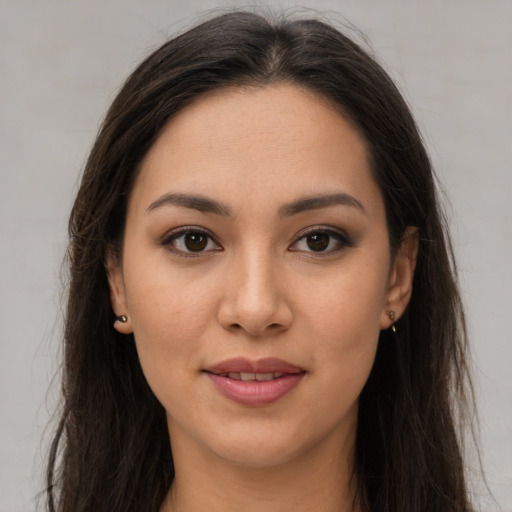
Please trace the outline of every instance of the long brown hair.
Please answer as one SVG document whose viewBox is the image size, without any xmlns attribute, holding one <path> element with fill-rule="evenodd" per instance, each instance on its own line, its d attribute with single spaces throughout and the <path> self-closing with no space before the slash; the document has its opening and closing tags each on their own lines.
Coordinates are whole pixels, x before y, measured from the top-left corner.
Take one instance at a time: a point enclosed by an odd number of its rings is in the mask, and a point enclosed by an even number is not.
<svg viewBox="0 0 512 512">
<path fill-rule="evenodd" d="M 359 484 L 358 497 L 365 511 L 392 512 L 466 512 L 470 510 L 458 433 L 459 417 L 472 402 L 468 378 L 465 326 L 449 239 L 437 196 L 433 172 L 420 135 L 409 110 L 390 78 L 367 52 L 330 25 L 315 19 L 269 19 L 252 13 L 236 12 L 218 16 L 167 42 L 144 61 L 127 80 L 109 110 L 87 162 L 69 224 L 69 291 L 64 338 L 63 405 L 47 471 L 49 512 L 157 511 L 174 478 L 174 470 L 164 411 L 147 384 L 138 361 L 133 336 L 123 337 L 112 328 L 113 319 L 105 268 L 106 251 L 118 245 L 123 232 L 127 200 L 141 162 L 167 122 L 176 112 L 211 90 L 238 85 L 262 86 L 280 82 L 296 83 L 323 96 L 358 128 L 370 147 L 372 171 L 384 197 L 391 248 L 397 249 L 407 226 L 418 226 L 419 252 L 410 304 L 397 326 L 397 334 L 382 331 L 374 367 L 360 397 L 355 475 Z"/>
</svg>

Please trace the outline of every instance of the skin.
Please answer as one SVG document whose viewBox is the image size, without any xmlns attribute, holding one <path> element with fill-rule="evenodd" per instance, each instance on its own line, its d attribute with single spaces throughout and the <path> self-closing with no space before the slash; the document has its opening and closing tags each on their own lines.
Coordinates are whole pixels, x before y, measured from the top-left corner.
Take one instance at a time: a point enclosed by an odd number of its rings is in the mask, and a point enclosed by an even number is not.
<svg viewBox="0 0 512 512">
<path fill-rule="evenodd" d="M 107 256 L 113 312 L 128 316 L 128 322 L 114 324 L 121 333 L 134 333 L 141 364 L 149 384 L 166 411 L 177 477 L 161 511 L 289 511 L 353 511 L 354 485 L 351 475 L 357 420 L 358 397 L 373 365 L 380 330 L 391 327 L 390 310 L 399 318 L 409 301 L 417 249 L 416 237 L 409 235 L 392 259 L 389 245 L 383 197 L 371 174 L 366 143 L 356 129 L 323 99 L 297 86 L 282 84 L 262 88 L 226 89 L 205 96 L 180 112 L 169 122 L 145 158 L 130 197 L 121 257 Z M 269 405 L 249 406 L 233 402 L 221 394 L 202 370 L 232 357 L 277 357 L 306 370 L 299 384 L 285 396 Z M 161 200 L 165 194 L 197 194 L 222 204 L 227 212 L 203 211 Z M 352 200 L 291 212 L 289 205 L 304 197 L 344 194 Z M 207 231 L 211 235 L 203 251 L 188 253 L 184 234 L 172 231 L 184 226 Z M 314 252 L 304 231 L 312 228 L 329 243 L 326 250 Z"/>
</svg>

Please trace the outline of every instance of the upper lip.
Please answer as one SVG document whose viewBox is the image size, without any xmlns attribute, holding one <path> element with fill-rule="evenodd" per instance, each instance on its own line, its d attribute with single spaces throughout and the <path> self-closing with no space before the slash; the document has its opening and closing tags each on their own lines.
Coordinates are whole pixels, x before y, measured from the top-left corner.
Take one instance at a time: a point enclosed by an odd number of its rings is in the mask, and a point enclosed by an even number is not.
<svg viewBox="0 0 512 512">
<path fill-rule="evenodd" d="M 291 374 L 304 372 L 304 369 L 277 358 L 265 358 L 253 361 L 243 357 L 239 357 L 223 361 L 210 367 L 205 368 L 205 371 L 216 374 L 233 373 L 286 373 Z"/>
</svg>

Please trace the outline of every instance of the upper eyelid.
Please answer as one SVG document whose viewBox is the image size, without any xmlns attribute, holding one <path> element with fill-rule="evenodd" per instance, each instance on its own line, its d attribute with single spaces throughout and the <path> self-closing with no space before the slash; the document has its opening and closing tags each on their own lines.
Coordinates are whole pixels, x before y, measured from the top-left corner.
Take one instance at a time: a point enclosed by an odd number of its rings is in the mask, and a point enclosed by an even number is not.
<svg viewBox="0 0 512 512">
<path fill-rule="evenodd" d="M 353 243 L 353 241 L 346 232 L 342 229 L 331 226 L 323 225 L 312 225 L 304 228 L 297 234 L 293 238 L 289 245 L 290 246 L 295 244 L 303 238 L 313 233 L 320 232 L 328 233 L 330 235 L 336 235 L 345 240 L 348 244 Z M 161 243 L 164 244 L 168 243 L 173 239 L 177 238 L 182 235 L 192 232 L 199 232 L 209 237 L 217 245 L 222 248 L 222 245 L 214 234 L 209 230 L 203 227 L 195 225 L 189 225 L 185 226 L 181 226 L 168 231 L 161 239 Z"/>
<path fill-rule="evenodd" d="M 165 248 L 173 253 L 177 256 L 184 258 L 198 258 L 208 256 L 215 252 L 223 251 L 224 249 L 215 236 L 207 229 L 197 226 L 181 226 L 170 230 L 162 237 L 158 243 L 159 246 Z M 200 251 L 196 252 L 183 250 L 173 246 L 173 241 L 191 232 L 201 233 L 209 238 L 218 248 L 214 251 L 210 250 L 206 251 Z"/>
<path fill-rule="evenodd" d="M 311 234 L 316 233 L 326 233 L 336 239 L 337 239 L 342 247 L 350 247 L 355 245 L 353 238 L 348 235 L 344 230 L 330 226 L 315 225 L 317 226 L 311 226 L 301 231 L 299 235 L 297 235 L 289 247 L 292 247 L 297 244 L 301 240 Z M 312 251 L 310 253 L 316 257 L 331 255 L 336 252 L 335 248 L 330 250 L 316 253 Z"/>
<path fill-rule="evenodd" d="M 194 225 L 187 225 L 174 228 L 165 233 L 162 238 L 165 238 L 169 236 L 173 236 L 177 234 L 191 232 L 200 232 L 206 234 L 216 241 L 216 236 L 212 232 L 206 228 L 200 226 Z M 342 229 L 331 226 L 323 225 L 312 225 L 301 229 L 298 234 L 294 235 L 295 239 L 298 239 L 312 232 L 328 232 L 337 233 L 342 235 L 346 235 L 346 232 Z"/>
<path fill-rule="evenodd" d="M 330 234 L 336 234 L 340 236 L 348 239 L 349 237 L 347 233 L 342 229 L 331 226 L 320 225 L 311 226 L 307 227 L 302 230 L 296 235 L 294 240 L 297 241 L 305 236 L 309 235 L 309 234 L 318 232 L 322 232 Z"/>
<path fill-rule="evenodd" d="M 220 244 L 215 235 L 205 228 L 197 226 L 180 226 L 169 231 L 164 234 L 162 238 L 162 242 L 165 242 L 173 238 L 177 238 L 178 236 L 186 234 L 192 232 L 198 232 L 203 234 L 207 236 L 213 240 L 216 244 L 220 245 Z"/>
</svg>

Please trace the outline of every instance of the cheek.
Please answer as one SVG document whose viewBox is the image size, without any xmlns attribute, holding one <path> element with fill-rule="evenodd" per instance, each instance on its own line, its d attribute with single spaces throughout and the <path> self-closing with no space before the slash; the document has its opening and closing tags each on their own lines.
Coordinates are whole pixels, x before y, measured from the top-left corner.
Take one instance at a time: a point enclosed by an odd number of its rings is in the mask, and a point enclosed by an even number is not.
<svg viewBox="0 0 512 512">
<path fill-rule="evenodd" d="M 369 341 L 377 339 L 380 331 L 380 322 L 382 310 L 384 304 L 387 275 L 387 267 L 367 265 L 356 268 L 347 266 L 346 270 L 341 270 L 328 276 L 322 282 L 308 283 L 296 293 L 302 295 L 304 307 L 302 313 L 310 324 L 323 333 L 322 338 L 333 340 L 334 345 L 348 349 L 359 346 Z"/>
<path fill-rule="evenodd" d="M 214 308 L 213 299 L 203 286 L 200 293 L 198 288 L 178 273 L 169 271 L 167 266 L 147 265 L 146 271 L 135 272 L 127 266 L 126 279 L 127 302 L 132 321 L 134 336 L 141 364 L 148 381 L 153 390 L 157 389 L 160 383 L 177 378 L 188 369 L 198 367 L 194 357 L 198 353 L 197 348 L 212 317 Z"/>
<path fill-rule="evenodd" d="M 374 360 L 380 333 L 380 321 L 384 298 L 383 272 L 366 268 L 359 272 L 353 269 L 345 274 L 341 272 L 320 287 L 308 287 L 308 293 L 304 293 L 303 329 L 308 332 L 308 337 L 314 344 L 312 354 L 314 361 L 313 367 L 318 369 L 318 377 L 324 381 L 325 388 L 334 391 L 324 399 L 343 400 L 346 407 L 356 400 L 370 373 Z"/>
</svg>

